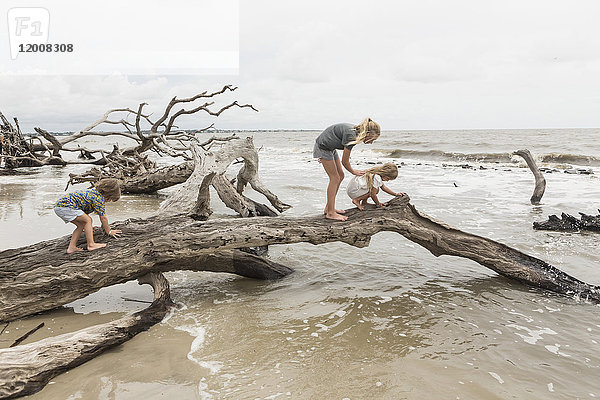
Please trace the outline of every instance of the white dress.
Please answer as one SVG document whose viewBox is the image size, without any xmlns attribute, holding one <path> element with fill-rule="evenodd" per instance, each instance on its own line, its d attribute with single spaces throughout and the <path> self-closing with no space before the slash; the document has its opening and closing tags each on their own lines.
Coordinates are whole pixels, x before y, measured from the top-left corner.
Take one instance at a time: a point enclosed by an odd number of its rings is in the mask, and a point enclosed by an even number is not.
<svg viewBox="0 0 600 400">
<path fill-rule="evenodd" d="M 349 182 L 346 190 L 349 197 L 353 199 L 357 198 L 367 193 L 368 193 L 368 188 L 366 178 L 365 176 L 356 176 L 356 175 L 351 178 Z M 373 182 L 373 187 L 378 189 L 382 186 L 383 182 L 379 175 L 375 174 Z"/>
</svg>

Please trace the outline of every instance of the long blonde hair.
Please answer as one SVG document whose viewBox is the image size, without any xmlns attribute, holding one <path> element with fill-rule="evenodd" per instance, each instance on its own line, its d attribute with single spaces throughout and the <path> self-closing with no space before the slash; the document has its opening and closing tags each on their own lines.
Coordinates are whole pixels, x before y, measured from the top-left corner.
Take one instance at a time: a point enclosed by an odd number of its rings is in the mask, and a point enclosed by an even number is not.
<svg viewBox="0 0 600 400">
<path fill-rule="evenodd" d="M 352 145 L 364 142 L 368 136 L 375 136 L 376 140 L 380 135 L 381 130 L 379 124 L 369 118 L 365 118 L 360 124 L 354 126 L 354 128 L 357 132 L 357 136 L 355 140 L 346 144 Z"/>
<path fill-rule="evenodd" d="M 398 170 L 397 166 L 393 163 L 387 163 L 382 165 L 376 166 L 369 169 L 365 172 L 365 176 L 369 192 L 373 189 L 374 183 L 374 176 L 377 175 L 381 176 L 381 178 L 386 178 L 387 180 L 391 180 L 395 179 L 398 175 Z"/>
</svg>

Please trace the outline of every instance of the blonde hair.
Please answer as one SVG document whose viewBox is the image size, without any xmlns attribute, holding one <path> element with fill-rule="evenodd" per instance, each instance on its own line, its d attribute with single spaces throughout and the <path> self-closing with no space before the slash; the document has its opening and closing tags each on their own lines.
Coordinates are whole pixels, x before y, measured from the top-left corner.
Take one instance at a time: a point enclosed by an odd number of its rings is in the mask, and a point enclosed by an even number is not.
<svg viewBox="0 0 600 400">
<path fill-rule="evenodd" d="M 354 126 L 354 128 L 357 132 L 357 136 L 355 140 L 346 144 L 351 145 L 362 143 L 366 140 L 367 136 L 375 136 L 374 140 L 380 136 L 381 129 L 379 124 L 369 118 L 365 118 L 360 124 Z"/>
<path fill-rule="evenodd" d="M 373 189 L 374 183 L 374 176 L 378 175 L 388 180 L 392 180 L 397 178 L 398 174 L 398 170 L 397 166 L 393 163 L 387 163 L 382 165 L 373 167 L 369 169 L 365 172 L 365 176 L 369 192 Z"/>
<path fill-rule="evenodd" d="M 107 201 L 116 201 L 120 198 L 121 192 L 120 187 L 119 180 L 112 178 L 106 178 L 100 180 L 94 185 L 96 189 L 105 199 Z"/>
</svg>

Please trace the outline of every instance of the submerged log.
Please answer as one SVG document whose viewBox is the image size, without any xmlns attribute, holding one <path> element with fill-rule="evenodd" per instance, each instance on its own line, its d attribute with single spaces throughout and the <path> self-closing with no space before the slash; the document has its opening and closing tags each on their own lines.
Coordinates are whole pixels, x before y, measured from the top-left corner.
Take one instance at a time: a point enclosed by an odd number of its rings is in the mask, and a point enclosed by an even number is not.
<svg viewBox="0 0 600 400">
<path fill-rule="evenodd" d="M 171 300 L 168 282 L 161 273 L 150 273 L 138 279 L 139 283 L 152 285 L 154 292 L 154 300 L 150 306 L 143 310 L 108 323 L 94 326 L 74 332 L 44 339 L 37 342 L 0 350 L 0 399 L 11 398 L 32 394 L 40 390 L 55 376 L 91 359 L 107 349 L 120 344 L 162 320 L 174 304 Z"/>
<path fill-rule="evenodd" d="M 584 214 L 580 212 L 580 219 L 566 213 L 562 213 L 560 219 L 555 215 L 550 215 L 548 221 L 538 222 L 534 222 L 533 225 L 534 229 L 539 230 L 566 231 L 589 231 L 600 232 L 600 213 L 596 216 Z"/>
<path fill-rule="evenodd" d="M 530 199 L 532 205 L 539 205 L 545 191 L 546 183 L 545 179 L 543 175 L 540 171 L 536 163 L 528 149 L 523 149 L 514 152 L 513 154 L 516 155 L 521 156 L 526 162 L 533 174 L 535 179 L 535 184 L 534 191 Z"/>
<path fill-rule="evenodd" d="M 7 321 L 54 308 L 90 294 L 103 287 L 133 279 L 150 272 L 187 269 L 231 272 L 244 275 L 263 274 L 284 275 L 289 269 L 261 258 L 234 250 L 245 247 L 304 242 L 317 244 L 340 241 L 358 247 L 367 247 L 372 235 L 382 231 L 396 232 L 428 249 L 435 256 L 450 255 L 468 258 L 504 276 L 529 285 L 569 295 L 577 295 L 595 302 L 600 302 L 600 287 L 587 284 L 539 259 L 487 238 L 463 232 L 439 222 L 417 211 L 406 196 L 392 199 L 387 206 L 362 212 L 355 209 L 346 211 L 349 218 L 347 222 L 333 222 L 320 215 L 312 217 L 295 217 L 224 219 L 200 222 L 184 214 L 131 220 L 116 224 L 114 228 L 123 230 L 123 236 L 117 240 L 111 240 L 106 248 L 67 255 L 65 251 L 69 236 L 16 249 L 0 252 L 0 265 L 4 266 L 0 272 L 0 321 Z"/>
</svg>

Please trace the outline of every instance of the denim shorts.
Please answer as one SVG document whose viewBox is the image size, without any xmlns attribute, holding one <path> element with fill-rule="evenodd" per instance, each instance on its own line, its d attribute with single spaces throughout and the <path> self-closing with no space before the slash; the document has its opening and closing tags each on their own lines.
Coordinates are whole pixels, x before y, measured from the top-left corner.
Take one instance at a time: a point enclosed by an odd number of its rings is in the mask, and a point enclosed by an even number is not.
<svg viewBox="0 0 600 400">
<path fill-rule="evenodd" d="M 69 223 L 70 222 L 79 216 L 85 214 L 82 210 L 78 209 L 75 209 L 67 207 L 57 207 L 59 206 L 53 208 L 57 216 L 61 218 L 65 223 Z"/>
<path fill-rule="evenodd" d="M 321 158 L 327 160 L 338 160 L 339 158 L 337 151 L 338 150 L 324 150 L 320 148 L 316 142 L 315 143 L 313 151 L 313 157 L 316 158 Z"/>
</svg>

